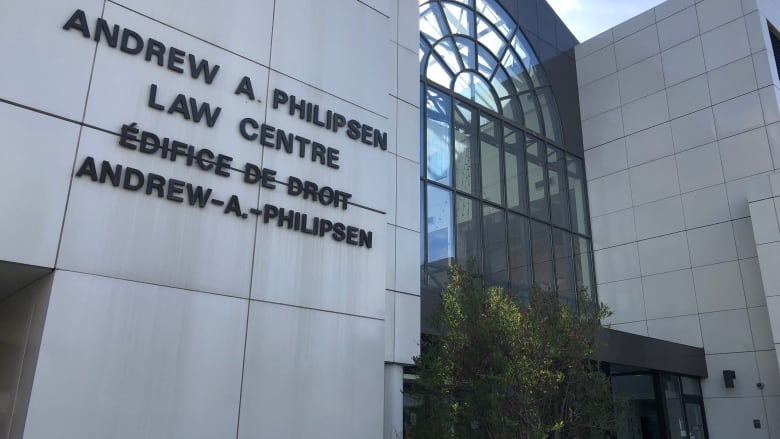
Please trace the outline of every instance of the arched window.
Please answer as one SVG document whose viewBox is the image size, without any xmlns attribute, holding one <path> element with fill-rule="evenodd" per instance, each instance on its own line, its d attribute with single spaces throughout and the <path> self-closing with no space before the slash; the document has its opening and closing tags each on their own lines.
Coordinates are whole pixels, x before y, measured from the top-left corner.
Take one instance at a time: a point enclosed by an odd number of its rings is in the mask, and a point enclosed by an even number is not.
<svg viewBox="0 0 780 439">
<path fill-rule="evenodd" d="M 421 74 L 430 80 L 515 122 L 558 143 L 563 142 L 558 114 L 550 87 L 543 70 L 533 50 L 520 29 L 502 8 L 491 1 L 473 0 L 469 1 L 432 1 L 423 3 L 420 9 L 420 28 Z"/>
<path fill-rule="evenodd" d="M 421 135 L 421 229 L 423 236 L 421 251 L 423 290 L 439 290 L 447 283 L 449 265 L 475 263 L 487 282 L 509 288 L 522 296 L 535 284 L 558 291 L 562 298 L 573 301 L 575 291 L 581 288 L 594 289 L 583 161 L 564 151 L 559 118 L 551 87 L 533 49 L 513 19 L 493 0 L 435 0 L 420 2 Z"/>
</svg>

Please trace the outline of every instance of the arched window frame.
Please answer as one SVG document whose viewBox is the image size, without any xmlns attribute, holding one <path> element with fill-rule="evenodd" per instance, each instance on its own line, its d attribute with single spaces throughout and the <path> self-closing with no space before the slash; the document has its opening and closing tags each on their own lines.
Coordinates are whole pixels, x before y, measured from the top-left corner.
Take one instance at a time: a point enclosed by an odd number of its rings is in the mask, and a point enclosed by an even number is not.
<svg viewBox="0 0 780 439">
<path fill-rule="evenodd" d="M 595 293 L 595 281 L 582 159 L 566 152 L 563 146 L 559 118 L 554 96 L 536 54 L 513 19 L 494 0 L 421 0 L 420 70 L 421 76 L 421 233 L 422 289 L 443 288 L 451 261 L 465 262 L 462 255 L 477 248 L 477 267 L 490 283 L 526 290 L 533 284 L 545 284 L 562 292 L 567 301 L 574 300 L 571 289 L 584 286 Z M 456 111 L 462 106 L 476 115 L 478 122 L 474 132 L 476 156 L 466 165 L 473 167 L 466 179 L 476 182 L 477 190 L 460 185 L 458 175 L 464 169 L 456 138 L 460 131 L 455 125 Z M 464 74 L 477 75 L 489 85 L 481 100 L 456 88 L 457 77 Z M 498 144 L 491 146 L 493 165 L 485 171 L 483 121 L 496 120 Z M 509 201 L 509 176 L 524 186 L 520 204 L 513 206 Z M 526 259 L 519 268 L 528 271 L 527 281 L 518 287 L 514 280 L 515 259 L 522 253 Z M 509 131 L 519 133 L 522 144 L 510 159 L 506 135 Z M 439 30 L 435 35 L 426 35 L 424 16 L 427 7 Z M 465 215 L 471 218 L 472 237 L 463 241 L 459 235 Z M 494 79 L 502 71 L 510 93 L 496 91 Z M 493 261 L 503 258 L 503 273 L 490 280 Z M 465 19 L 455 28 L 446 17 L 445 9 Z M 520 162 L 522 175 L 510 174 L 507 164 L 516 159 Z M 543 92 L 551 111 L 544 117 L 539 96 Z M 529 145 L 539 142 L 541 155 L 531 157 Z M 480 69 L 480 55 L 491 58 L 483 65 L 494 65 L 490 70 Z M 444 75 L 433 79 L 433 64 Z M 523 241 L 522 247 L 512 247 L 512 239 Z M 528 178 L 533 167 L 539 180 Z M 492 35 L 491 43 L 480 40 L 486 35 Z M 529 105 L 535 110 L 527 114 L 523 109 Z M 572 187 L 580 196 L 575 204 Z M 515 65 L 508 66 L 506 59 L 514 59 Z M 574 215 L 574 204 L 582 208 Z M 526 121 L 529 114 L 537 120 Z M 487 96 L 496 104 L 491 106 Z"/>
<path fill-rule="evenodd" d="M 432 26 L 421 26 L 420 43 L 420 73 L 423 78 L 469 100 L 474 100 L 472 95 L 466 95 L 457 89 L 456 79 L 465 71 L 478 75 L 489 87 L 496 105 L 488 105 L 483 101 L 478 103 L 498 116 L 517 124 L 561 148 L 564 141 L 556 102 L 545 73 L 534 51 L 522 31 L 506 12 L 492 2 L 483 0 L 471 1 L 434 0 L 421 2 L 421 16 L 428 15 L 436 24 Z M 488 74 L 478 68 L 480 58 L 492 57 L 494 66 Z M 506 79 L 507 94 L 497 92 L 494 80 L 501 73 Z M 455 15 L 452 11 L 459 11 L 464 20 L 459 20 L 463 25 L 456 28 L 446 14 Z M 485 44 L 481 38 L 490 33 L 492 40 L 500 44 L 497 51 Z M 460 50 L 459 40 L 467 40 L 476 53 L 470 54 Z M 432 64 L 436 65 L 448 79 L 440 78 L 432 68 Z M 439 31 L 434 35 L 427 34 L 425 30 L 434 27 Z M 463 57 L 474 58 L 477 65 L 469 65 Z M 452 60 L 446 59 L 445 52 L 454 55 Z M 533 120 L 525 121 L 527 115 L 534 116 Z M 548 102 L 541 102 L 540 93 Z M 501 19 L 490 18 L 486 13 Z M 519 84 L 524 85 L 525 89 L 520 89 Z M 508 65 L 509 59 L 515 62 Z M 481 35 L 476 34 L 481 29 Z"/>
</svg>

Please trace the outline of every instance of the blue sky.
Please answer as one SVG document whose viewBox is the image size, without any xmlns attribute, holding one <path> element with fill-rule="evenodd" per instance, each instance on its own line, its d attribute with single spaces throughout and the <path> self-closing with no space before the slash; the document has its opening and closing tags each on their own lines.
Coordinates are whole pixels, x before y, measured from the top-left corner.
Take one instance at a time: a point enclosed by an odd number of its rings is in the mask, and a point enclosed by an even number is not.
<svg viewBox="0 0 780 439">
<path fill-rule="evenodd" d="M 626 20 L 659 4 L 663 0 L 546 0 L 567 25 L 574 35 L 582 42 Z"/>
</svg>

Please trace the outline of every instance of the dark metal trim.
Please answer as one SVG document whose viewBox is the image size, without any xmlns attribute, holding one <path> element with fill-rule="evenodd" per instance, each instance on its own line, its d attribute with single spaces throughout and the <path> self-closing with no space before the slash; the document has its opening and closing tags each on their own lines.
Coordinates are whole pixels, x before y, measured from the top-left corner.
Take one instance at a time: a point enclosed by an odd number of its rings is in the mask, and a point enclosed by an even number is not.
<svg viewBox="0 0 780 439">
<path fill-rule="evenodd" d="M 607 328 L 601 328 L 595 335 L 595 357 L 600 361 L 611 363 L 656 370 L 689 376 L 704 377 L 708 376 L 704 349 L 614 330 Z"/>
</svg>

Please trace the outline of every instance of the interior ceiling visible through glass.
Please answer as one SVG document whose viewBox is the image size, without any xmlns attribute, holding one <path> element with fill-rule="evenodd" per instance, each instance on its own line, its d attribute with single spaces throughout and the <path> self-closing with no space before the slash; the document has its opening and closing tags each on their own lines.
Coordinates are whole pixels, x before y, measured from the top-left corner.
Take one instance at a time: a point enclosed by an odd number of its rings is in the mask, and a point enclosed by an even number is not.
<svg viewBox="0 0 780 439">
<path fill-rule="evenodd" d="M 462 96 L 504 116 L 553 141 L 562 142 L 558 113 L 548 81 L 536 55 L 522 32 L 511 17 L 500 7 L 493 2 L 482 0 L 445 0 L 420 2 L 420 52 L 421 74 L 430 80 Z"/>
</svg>

